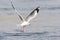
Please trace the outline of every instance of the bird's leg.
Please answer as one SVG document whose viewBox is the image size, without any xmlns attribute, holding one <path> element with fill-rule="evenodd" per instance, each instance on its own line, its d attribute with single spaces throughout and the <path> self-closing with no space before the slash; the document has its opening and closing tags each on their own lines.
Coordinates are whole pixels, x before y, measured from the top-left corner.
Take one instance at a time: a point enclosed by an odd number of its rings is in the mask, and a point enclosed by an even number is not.
<svg viewBox="0 0 60 40">
<path fill-rule="evenodd" d="M 20 31 L 23 32 L 24 32 L 24 27 L 21 27 Z"/>
</svg>

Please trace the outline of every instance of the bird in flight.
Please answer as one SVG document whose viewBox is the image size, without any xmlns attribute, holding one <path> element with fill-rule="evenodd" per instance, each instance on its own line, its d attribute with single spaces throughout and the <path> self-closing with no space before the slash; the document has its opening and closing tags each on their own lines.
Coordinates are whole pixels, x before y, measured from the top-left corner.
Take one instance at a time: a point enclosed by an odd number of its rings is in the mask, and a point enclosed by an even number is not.
<svg viewBox="0 0 60 40">
<path fill-rule="evenodd" d="M 12 0 L 11 1 L 11 3 L 12 7 L 15 11 L 21 20 L 23 22 L 20 24 L 21 28 L 20 31 L 23 32 L 24 32 L 24 28 L 31 23 L 29 23 L 30 21 L 31 20 L 36 17 L 39 11 L 40 7 L 39 6 L 34 9 L 25 19 L 20 15 L 17 13 L 19 13 L 15 8 L 13 5 Z"/>
</svg>

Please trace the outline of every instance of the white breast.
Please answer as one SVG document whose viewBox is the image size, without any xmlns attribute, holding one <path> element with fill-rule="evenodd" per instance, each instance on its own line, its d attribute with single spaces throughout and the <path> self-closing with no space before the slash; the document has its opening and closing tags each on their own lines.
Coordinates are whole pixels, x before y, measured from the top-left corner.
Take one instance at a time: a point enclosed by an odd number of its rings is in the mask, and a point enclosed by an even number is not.
<svg viewBox="0 0 60 40">
<path fill-rule="evenodd" d="M 20 25 L 23 26 L 29 25 L 29 23 L 25 21 Z"/>
</svg>

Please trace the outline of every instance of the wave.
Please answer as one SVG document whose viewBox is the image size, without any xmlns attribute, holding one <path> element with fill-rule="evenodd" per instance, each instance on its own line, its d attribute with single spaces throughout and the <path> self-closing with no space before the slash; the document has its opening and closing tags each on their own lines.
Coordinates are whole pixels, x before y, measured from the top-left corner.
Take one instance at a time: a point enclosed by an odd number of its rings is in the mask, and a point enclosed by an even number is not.
<svg viewBox="0 0 60 40">
<path fill-rule="evenodd" d="M 1 10 L 4 11 L 9 11 L 13 9 L 11 8 L 0 8 L 0 12 Z"/>
<path fill-rule="evenodd" d="M 18 40 L 16 39 L 23 40 L 23 39 L 30 40 L 28 39 L 33 40 L 33 39 L 36 40 L 42 40 L 40 39 L 44 40 L 48 39 L 46 40 L 51 39 L 53 40 L 54 39 L 58 39 L 59 38 L 60 40 L 60 36 L 58 35 L 52 35 L 48 32 L 18 32 L 20 33 L 16 32 L 12 33 L 7 32 L 9 33 L 5 32 L 0 32 L 0 40 L 8 40 L 6 39 L 10 40 L 8 39 Z"/>
<path fill-rule="evenodd" d="M 36 2 L 42 1 L 46 2 L 44 1 L 53 1 L 51 0 L 19 0 L 19 2 L 33 2 L 37 1 Z"/>
<path fill-rule="evenodd" d="M 17 33 L 19 32 L 15 33 L 16 32 L 12 33 L 8 33 L 4 32 L 1 34 L 0 32 L 0 36 L 31 36 L 38 35 L 42 35 L 47 33 L 49 32 L 21 32 Z"/>
<path fill-rule="evenodd" d="M 41 10 L 56 10 L 60 9 L 60 7 L 42 7 Z"/>
<path fill-rule="evenodd" d="M 41 7 L 40 11 L 41 10 L 60 10 L 60 7 Z M 35 9 L 32 7 L 28 8 L 15 8 L 21 11 L 27 11 L 28 10 L 29 11 Z M 0 12 L 1 10 L 4 11 L 10 11 L 14 9 L 11 8 L 0 8 Z"/>
</svg>

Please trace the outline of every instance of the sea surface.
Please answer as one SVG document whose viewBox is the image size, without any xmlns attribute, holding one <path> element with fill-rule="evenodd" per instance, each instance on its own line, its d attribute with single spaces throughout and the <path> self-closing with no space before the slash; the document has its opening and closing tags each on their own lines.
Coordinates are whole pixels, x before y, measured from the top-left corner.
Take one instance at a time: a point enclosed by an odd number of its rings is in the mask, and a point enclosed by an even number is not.
<svg viewBox="0 0 60 40">
<path fill-rule="evenodd" d="M 21 21 L 17 15 L 15 11 L 16 10 L 12 10 L 14 9 L 12 8 L 10 0 L 0 0 L 0 40 L 60 40 L 60 0 L 12 0 L 14 6 L 19 13 L 19 15 L 22 15 L 25 19 L 36 7 L 40 6 L 40 10 L 37 16 L 37 17 L 30 21 L 31 25 L 30 25 L 26 27 L 25 26 L 24 32 L 20 32 L 20 27 L 22 27 L 18 25 L 22 22 Z"/>
</svg>

